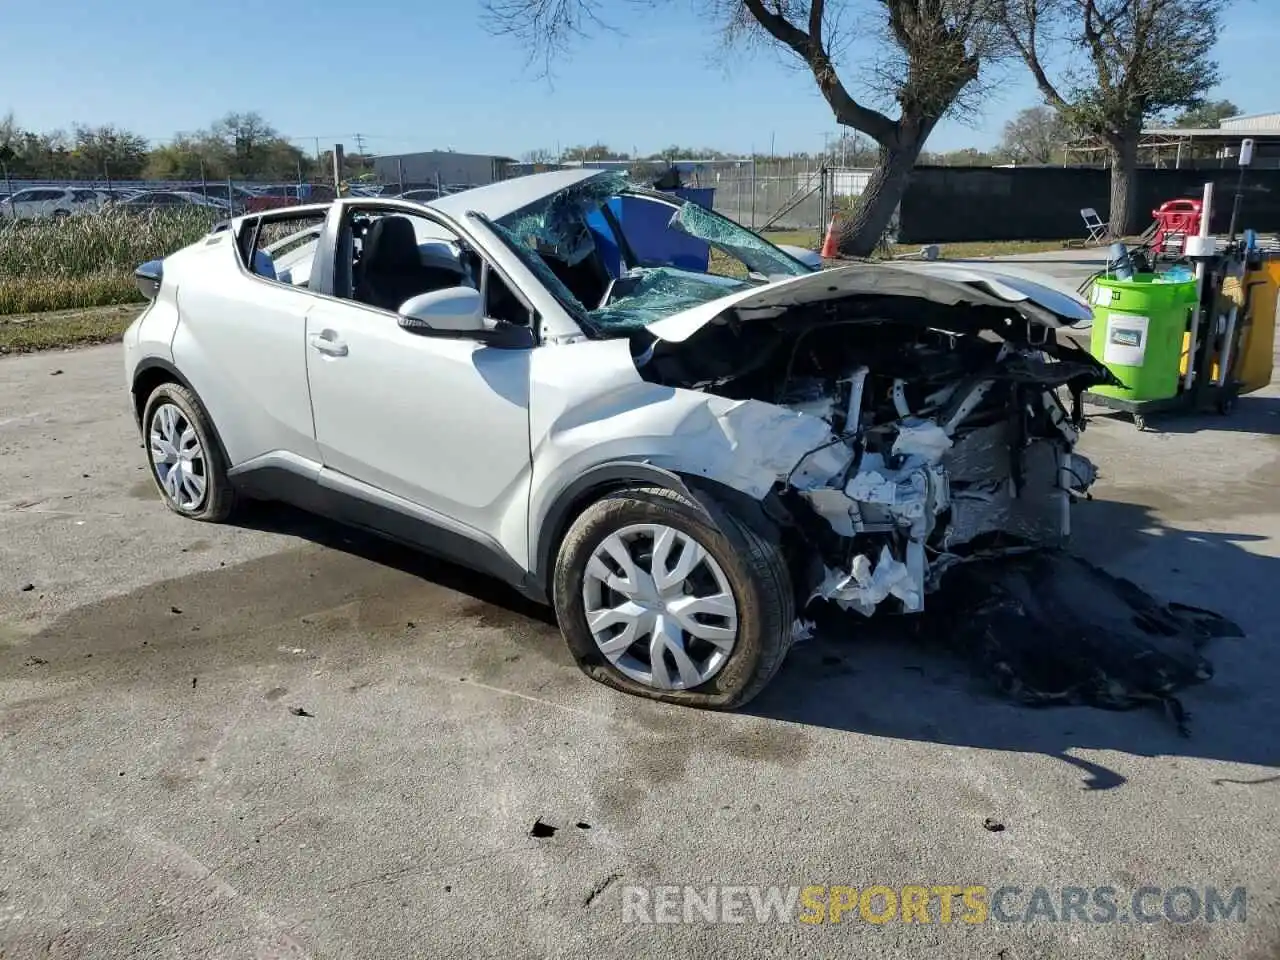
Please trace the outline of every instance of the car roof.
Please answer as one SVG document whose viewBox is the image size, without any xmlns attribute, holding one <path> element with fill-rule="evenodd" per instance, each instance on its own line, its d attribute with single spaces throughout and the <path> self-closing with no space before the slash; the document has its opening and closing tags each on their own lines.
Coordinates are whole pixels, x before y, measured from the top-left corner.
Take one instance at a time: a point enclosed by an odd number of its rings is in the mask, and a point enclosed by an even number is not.
<svg viewBox="0 0 1280 960">
<path fill-rule="evenodd" d="M 468 212 L 475 211 L 493 220 L 497 220 L 576 184 L 609 173 L 603 170 L 581 169 L 555 171 L 518 177 L 444 196 L 431 201 L 428 206 L 456 219 L 462 219 Z"/>
</svg>

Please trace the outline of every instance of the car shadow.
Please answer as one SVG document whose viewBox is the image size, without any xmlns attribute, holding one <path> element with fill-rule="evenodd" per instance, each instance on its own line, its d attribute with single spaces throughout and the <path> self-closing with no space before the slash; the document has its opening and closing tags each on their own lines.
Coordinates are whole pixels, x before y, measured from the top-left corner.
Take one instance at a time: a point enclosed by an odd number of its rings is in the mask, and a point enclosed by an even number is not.
<svg viewBox="0 0 1280 960">
<path fill-rule="evenodd" d="M 1181 736 L 1172 720 L 1155 707 L 1121 711 L 1071 706 L 1032 707 L 1009 700 L 968 661 L 920 635 L 908 617 L 827 616 L 816 636 L 793 647 L 777 677 L 743 712 L 764 718 L 890 738 L 990 750 L 1043 754 L 1080 770 L 1084 790 L 1106 790 L 1124 786 L 1123 762 L 1073 756 L 1072 750 L 1111 751 L 1140 756 L 1181 756 L 1280 767 L 1280 600 L 1280 559 L 1250 554 L 1249 545 L 1268 539 L 1256 534 L 1179 530 L 1162 525 L 1146 506 L 1097 499 L 1076 508 L 1073 551 L 1119 575 L 1129 577 L 1161 599 L 1209 607 L 1241 624 L 1246 637 L 1211 640 L 1204 652 L 1215 666 L 1215 677 L 1180 694 L 1190 716 L 1190 737 Z M 416 576 L 544 625 L 555 625 L 554 613 L 498 581 L 376 536 L 280 504 L 247 503 L 236 519 L 240 526 L 299 538 Z M 1217 776 L 1214 784 L 1265 785 L 1278 779 L 1248 771 Z"/>
<path fill-rule="evenodd" d="M 1162 600 L 1183 602 L 1211 609 L 1238 622 L 1246 637 L 1210 640 L 1203 651 L 1216 668 L 1214 677 L 1179 694 L 1190 716 L 1188 736 L 1158 707 L 1119 711 L 1080 706 L 1025 706 L 1000 695 L 993 676 L 982 676 L 970 662 L 917 636 L 901 618 L 866 620 L 853 615 L 837 617 L 809 641 L 795 647 L 775 680 L 746 710 L 759 716 L 876 736 L 990 750 L 1045 754 L 1081 770 L 1085 790 L 1115 789 L 1126 783 L 1123 758 L 1112 764 L 1071 754 L 1074 750 L 1113 751 L 1140 756 L 1180 756 L 1280 767 L 1280 644 L 1280 591 L 1280 559 L 1252 554 L 1247 547 L 1265 536 L 1179 530 L 1163 526 L 1145 506 L 1113 501 L 1092 501 L 1077 508 L 1073 551 L 1117 575 L 1130 578 Z M 1231 783 L 1261 784 L 1275 780 L 1249 772 L 1218 778 Z"/>
<path fill-rule="evenodd" d="M 1189 434 L 1212 431 L 1219 432 L 1238 432 L 1262 435 L 1280 435 L 1280 397 L 1248 395 L 1238 398 L 1235 409 L 1227 415 L 1212 413 L 1180 414 L 1174 411 L 1146 416 L 1146 429 L 1150 432 L 1173 434 Z M 1091 418 L 1103 418 L 1131 422 L 1131 414 L 1090 407 L 1088 413 Z"/>
<path fill-rule="evenodd" d="M 295 537 L 403 572 L 465 595 L 474 599 L 553 626 L 557 623 L 551 608 L 529 599 L 504 582 L 377 535 L 278 502 L 248 501 L 237 511 L 233 523 L 243 528 Z"/>
</svg>

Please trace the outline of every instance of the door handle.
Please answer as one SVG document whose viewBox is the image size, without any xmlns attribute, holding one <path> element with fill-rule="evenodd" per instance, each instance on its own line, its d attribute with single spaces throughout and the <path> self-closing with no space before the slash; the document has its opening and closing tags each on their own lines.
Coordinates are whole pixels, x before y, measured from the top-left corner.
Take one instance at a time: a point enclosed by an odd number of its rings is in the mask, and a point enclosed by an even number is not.
<svg viewBox="0 0 1280 960">
<path fill-rule="evenodd" d="M 325 331 L 324 333 L 311 335 L 309 341 L 312 348 L 325 355 L 339 357 L 348 355 L 348 347 L 346 343 L 338 339 L 332 331 Z"/>
</svg>

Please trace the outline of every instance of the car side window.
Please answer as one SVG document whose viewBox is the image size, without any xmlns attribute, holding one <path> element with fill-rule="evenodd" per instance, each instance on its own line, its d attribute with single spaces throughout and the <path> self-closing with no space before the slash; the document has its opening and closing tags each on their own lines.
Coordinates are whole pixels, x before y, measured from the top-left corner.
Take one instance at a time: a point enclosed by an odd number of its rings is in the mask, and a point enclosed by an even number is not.
<svg viewBox="0 0 1280 960">
<path fill-rule="evenodd" d="M 395 313 L 408 300 L 425 293 L 462 286 L 479 289 L 479 270 L 457 232 L 431 218 L 392 208 L 384 209 L 361 207 L 352 210 L 347 222 L 351 263 L 349 289 L 343 294 L 346 298 Z"/>
<path fill-rule="evenodd" d="M 321 211 L 280 217 L 264 217 L 246 222 L 237 251 L 247 269 L 255 275 L 276 282 L 297 287 L 306 287 L 309 283 L 318 245 L 319 235 L 325 224 L 325 213 Z"/>
</svg>

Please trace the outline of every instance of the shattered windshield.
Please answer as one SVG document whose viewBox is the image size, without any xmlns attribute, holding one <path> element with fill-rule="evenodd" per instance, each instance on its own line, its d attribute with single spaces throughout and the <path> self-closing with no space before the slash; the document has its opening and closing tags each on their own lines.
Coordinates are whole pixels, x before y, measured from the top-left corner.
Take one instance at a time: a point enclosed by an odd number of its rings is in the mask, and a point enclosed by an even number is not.
<svg viewBox="0 0 1280 960">
<path fill-rule="evenodd" d="M 747 287 L 811 272 L 811 268 L 750 231 L 692 201 L 629 184 L 625 174 L 608 173 L 585 180 L 487 225 L 512 248 L 585 329 L 599 336 L 618 335 Z"/>
</svg>

